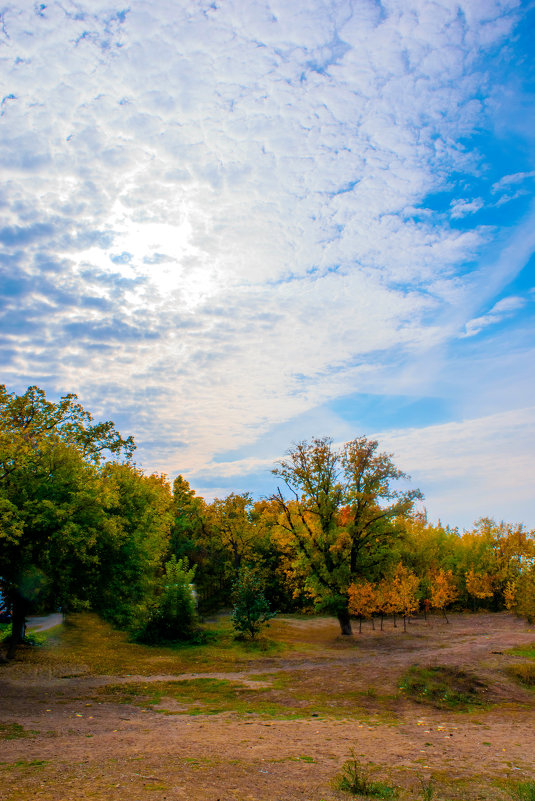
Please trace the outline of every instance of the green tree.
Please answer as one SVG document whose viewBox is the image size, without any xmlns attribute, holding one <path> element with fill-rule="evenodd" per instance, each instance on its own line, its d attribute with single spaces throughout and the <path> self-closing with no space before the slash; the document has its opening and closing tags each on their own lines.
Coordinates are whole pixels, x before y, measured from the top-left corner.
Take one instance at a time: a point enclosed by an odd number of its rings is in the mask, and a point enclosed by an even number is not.
<svg viewBox="0 0 535 801">
<path fill-rule="evenodd" d="M 204 519 L 204 502 L 202 498 L 197 496 L 195 492 L 190 486 L 187 480 L 179 474 L 173 483 L 173 518 L 170 541 L 170 552 L 180 558 L 186 555 L 190 560 L 196 558 L 202 538 Z"/>
<path fill-rule="evenodd" d="M 190 568 L 186 558 L 177 560 L 173 555 L 165 565 L 165 573 L 162 580 L 161 593 L 155 602 L 152 609 L 149 613 L 145 624 L 137 636 L 138 640 L 149 643 L 188 641 L 195 637 L 198 632 L 198 624 L 193 584 L 195 572 L 195 568 Z"/>
<path fill-rule="evenodd" d="M 203 506 L 201 522 L 201 531 L 197 539 L 197 553 L 192 556 L 199 565 L 199 579 L 198 586 L 202 608 L 208 609 L 227 604 L 231 601 L 232 585 L 242 564 L 252 560 L 256 549 L 258 528 L 253 519 L 253 504 L 249 494 L 231 493 L 223 499 L 215 498 L 213 502 Z"/>
<path fill-rule="evenodd" d="M 0 530 L 0 576 L 13 613 L 12 635 L 8 656 L 12 657 L 23 635 L 26 615 L 37 586 L 28 576 L 44 573 L 47 593 L 66 602 L 69 595 L 79 594 L 81 584 L 93 559 L 92 549 L 100 527 L 105 521 L 102 485 L 99 469 L 107 453 L 129 459 L 135 447 L 132 438 L 122 439 L 112 422 L 95 423 L 73 394 L 65 395 L 56 403 L 47 400 L 44 391 L 32 385 L 21 395 L 7 392 L 2 384 L 0 392 L 0 508 L 3 514 Z"/>
<path fill-rule="evenodd" d="M 236 631 L 254 638 L 275 614 L 270 611 L 269 604 L 265 597 L 263 584 L 260 578 L 254 570 L 247 566 L 242 566 L 233 585 L 233 602 L 232 623 Z"/>
<path fill-rule="evenodd" d="M 348 587 L 364 579 L 378 577 L 392 558 L 392 544 L 400 535 L 399 522 L 411 514 L 415 501 L 423 497 L 419 490 L 401 490 L 394 488 L 393 482 L 409 477 L 393 464 L 391 454 L 378 452 L 378 442 L 361 437 L 345 444 L 341 449 L 334 449 L 331 438 L 316 438 L 309 442 L 301 442 L 288 451 L 287 457 L 272 472 L 283 480 L 293 497 L 287 501 L 280 488 L 273 497 L 281 512 L 280 524 L 293 548 L 298 569 L 305 574 L 307 587 L 317 607 L 329 610 L 337 615 L 343 635 L 352 633 L 348 603 Z"/>
<path fill-rule="evenodd" d="M 97 567 L 94 571 L 91 594 L 92 607 L 119 627 L 134 628 L 145 615 L 159 589 L 163 564 L 168 552 L 171 525 L 173 520 L 173 498 L 165 476 L 154 474 L 147 476 L 139 469 L 130 464 L 110 463 L 102 470 L 108 496 L 106 514 L 106 521 L 95 544 Z"/>
</svg>

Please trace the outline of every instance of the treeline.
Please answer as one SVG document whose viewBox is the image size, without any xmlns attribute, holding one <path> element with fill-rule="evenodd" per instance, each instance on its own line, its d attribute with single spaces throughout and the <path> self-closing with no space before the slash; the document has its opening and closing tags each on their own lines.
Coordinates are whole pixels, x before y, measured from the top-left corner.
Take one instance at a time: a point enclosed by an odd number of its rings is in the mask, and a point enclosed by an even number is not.
<svg viewBox="0 0 535 801">
<path fill-rule="evenodd" d="M 429 523 L 413 506 L 422 496 L 418 490 L 397 490 L 396 481 L 407 478 L 373 440 L 361 437 L 336 450 L 328 437 L 294 446 L 274 470 L 283 487 L 273 497 L 255 502 L 249 494 L 235 494 L 209 502 L 196 495 L 181 475 L 171 485 L 164 475 L 145 475 L 132 461 L 133 439 L 121 437 L 112 422 L 96 423 L 72 394 L 54 404 L 35 386 L 18 396 L 0 386 L 0 588 L 13 614 L 11 654 L 23 635 L 25 617 L 31 610 L 92 608 L 117 625 L 148 641 L 196 637 L 195 605 L 202 615 L 232 605 L 237 579 L 252 575 L 272 609 L 288 612 L 325 610 L 337 615 L 343 633 L 351 633 L 351 614 L 363 618 L 388 614 L 410 615 L 419 610 L 461 608 L 508 609 L 535 618 L 535 534 L 522 527 L 483 519 L 468 533 Z"/>
</svg>

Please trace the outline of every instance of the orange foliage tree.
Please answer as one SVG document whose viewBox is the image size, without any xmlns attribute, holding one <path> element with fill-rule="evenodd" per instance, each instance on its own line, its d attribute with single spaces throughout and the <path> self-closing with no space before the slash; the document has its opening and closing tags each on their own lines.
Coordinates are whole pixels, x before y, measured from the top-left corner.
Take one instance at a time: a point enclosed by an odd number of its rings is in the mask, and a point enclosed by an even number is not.
<svg viewBox="0 0 535 801">
<path fill-rule="evenodd" d="M 406 631 L 406 625 L 407 617 L 411 616 L 413 612 L 417 610 L 419 604 L 417 594 L 419 583 L 419 579 L 417 575 L 401 563 L 399 563 L 393 575 L 391 587 L 391 603 L 396 612 L 403 616 L 404 626 L 404 631 Z"/>
<path fill-rule="evenodd" d="M 373 618 L 373 615 L 377 608 L 377 597 L 376 586 L 372 583 L 368 581 L 362 581 L 360 582 L 351 584 L 348 590 L 349 600 L 349 613 L 359 617 L 359 634 L 362 630 L 362 618 Z"/>
<path fill-rule="evenodd" d="M 459 595 L 458 588 L 452 571 L 440 569 L 431 576 L 431 606 L 436 609 L 441 609 L 443 613 L 447 623 L 449 623 L 445 610 L 447 606 L 457 599 Z"/>
</svg>

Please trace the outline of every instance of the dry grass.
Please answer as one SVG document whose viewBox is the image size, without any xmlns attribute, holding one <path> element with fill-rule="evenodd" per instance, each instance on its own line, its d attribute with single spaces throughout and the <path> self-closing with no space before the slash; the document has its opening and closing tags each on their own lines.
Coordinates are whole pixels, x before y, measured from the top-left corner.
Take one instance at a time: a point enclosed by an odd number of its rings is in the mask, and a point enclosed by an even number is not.
<svg viewBox="0 0 535 801">
<path fill-rule="evenodd" d="M 535 688 L 535 662 L 521 663 L 508 666 L 508 673 L 524 685 L 531 688 Z"/>
<path fill-rule="evenodd" d="M 53 632 L 43 647 L 22 649 L 16 661 L 0 671 L 4 733 L 0 763 L 0 798 L 4 801 L 64 801 L 71 797 L 83 801 L 144 801 L 148 798 L 171 801 L 341 801 L 347 796 L 331 786 L 352 751 L 373 782 L 385 782 L 383 789 L 397 786 L 399 801 L 422 801 L 423 787 L 432 788 L 432 801 L 505 801 L 514 782 L 528 784 L 535 773 L 535 739 L 530 727 L 535 706 L 534 694 L 507 677 L 509 668 L 525 665 L 518 650 L 512 655 L 505 649 L 531 642 L 528 626 L 510 616 L 454 615 L 450 626 L 440 621 L 414 621 L 406 635 L 388 623 L 383 633 L 366 626 L 362 636 L 340 637 L 335 619 L 278 618 L 256 645 L 235 641 L 226 618 L 208 624 L 216 639 L 203 646 L 158 649 L 136 644 L 92 615 L 78 615 L 64 628 Z M 422 705 L 398 689 L 411 664 L 432 672 L 426 688 L 438 677 L 453 691 L 464 695 L 451 706 Z M 482 686 L 470 682 L 482 675 L 495 703 L 471 710 Z"/>
</svg>

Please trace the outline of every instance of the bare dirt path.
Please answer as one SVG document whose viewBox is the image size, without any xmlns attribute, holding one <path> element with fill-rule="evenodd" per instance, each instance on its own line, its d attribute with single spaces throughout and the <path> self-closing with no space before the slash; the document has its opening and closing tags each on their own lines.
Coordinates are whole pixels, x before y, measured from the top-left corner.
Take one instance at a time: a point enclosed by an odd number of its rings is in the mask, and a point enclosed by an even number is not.
<svg viewBox="0 0 535 801">
<path fill-rule="evenodd" d="M 0 672 L 0 721 L 15 738 L 1 740 L 0 799 L 4 801 L 87 799 L 129 799 L 272 801 L 321 801 L 349 797 L 333 789 L 331 781 L 352 750 L 375 777 L 399 786 L 400 799 L 420 799 L 419 780 L 433 777 L 436 799 L 504 799 L 503 780 L 535 778 L 535 694 L 515 683 L 507 674 L 506 666 L 524 659 L 506 651 L 535 642 L 535 628 L 509 615 L 454 615 L 449 626 L 438 620 L 413 622 L 407 635 L 385 624 L 385 632 L 366 630 L 350 640 L 338 636 L 334 620 L 280 620 L 277 625 L 294 639 L 295 650 L 282 656 L 257 660 L 243 669 L 174 674 L 57 677 L 24 664 L 11 665 Z M 146 706 L 135 696 L 123 703 L 104 693 L 111 686 L 148 688 L 198 679 L 223 679 L 240 684 L 245 693 L 262 688 L 266 698 L 276 704 L 275 713 L 261 714 L 206 709 L 206 714 L 187 714 L 189 705 L 163 696 L 158 704 Z M 412 664 L 449 666 L 471 672 L 487 684 L 489 704 L 469 712 L 445 710 L 408 700 L 399 690 L 400 677 Z M 299 652 L 299 639 L 323 647 Z"/>
<path fill-rule="evenodd" d="M 48 630 L 62 624 L 64 619 L 62 613 L 53 613 L 45 616 L 33 617 L 28 618 L 26 628 L 35 631 L 43 631 Z"/>
</svg>

